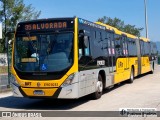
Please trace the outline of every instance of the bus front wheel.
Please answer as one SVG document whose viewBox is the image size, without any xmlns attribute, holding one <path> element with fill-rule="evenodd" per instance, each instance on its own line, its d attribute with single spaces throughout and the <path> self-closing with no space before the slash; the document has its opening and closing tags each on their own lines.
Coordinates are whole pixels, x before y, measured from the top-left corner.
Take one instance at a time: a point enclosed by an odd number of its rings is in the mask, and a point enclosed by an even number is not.
<svg viewBox="0 0 160 120">
<path fill-rule="evenodd" d="M 98 80 L 96 84 L 96 91 L 97 92 L 93 93 L 93 99 L 97 99 L 101 98 L 103 91 L 103 83 L 101 75 L 99 75 L 98 78 Z"/>
</svg>

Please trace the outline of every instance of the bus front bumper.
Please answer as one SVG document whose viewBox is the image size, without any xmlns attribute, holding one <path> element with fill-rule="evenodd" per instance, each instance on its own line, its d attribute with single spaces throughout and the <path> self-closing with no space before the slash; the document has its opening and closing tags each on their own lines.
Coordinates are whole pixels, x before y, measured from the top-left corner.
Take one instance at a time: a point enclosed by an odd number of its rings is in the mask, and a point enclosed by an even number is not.
<svg viewBox="0 0 160 120">
<path fill-rule="evenodd" d="M 74 99 L 78 98 L 78 83 L 76 83 L 69 85 L 65 87 L 53 88 L 26 88 L 28 87 L 24 88 L 19 86 L 13 83 L 11 83 L 13 94 L 13 96 L 18 97 L 22 97 L 37 98 L 52 98 L 67 99 Z"/>
</svg>

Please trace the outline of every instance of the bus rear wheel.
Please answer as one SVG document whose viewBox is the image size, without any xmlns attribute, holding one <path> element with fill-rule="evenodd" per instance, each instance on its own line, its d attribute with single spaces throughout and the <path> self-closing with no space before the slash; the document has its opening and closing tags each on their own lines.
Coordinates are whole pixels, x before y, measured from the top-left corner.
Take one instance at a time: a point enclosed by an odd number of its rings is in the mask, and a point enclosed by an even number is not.
<svg viewBox="0 0 160 120">
<path fill-rule="evenodd" d="M 96 91 L 97 92 L 93 93 L 93 99 L 97 99 L 101 98 L 103 91 L 103 83 L 101 75 L 99 75 L 98 78 L 98 80 L 96 84 Z"/>
<path fill-rule="evenodd" d="M 154 62 L 151 67 L 151 69 L 150 73 L 153 74 L 154 72 Z"/>
<path fill-rule="evenodd" d="M 133 67 L 132 67 L 130 75 L 129 83 L 133 83 L 134 79 L 134 71 Z"/>
</svg>

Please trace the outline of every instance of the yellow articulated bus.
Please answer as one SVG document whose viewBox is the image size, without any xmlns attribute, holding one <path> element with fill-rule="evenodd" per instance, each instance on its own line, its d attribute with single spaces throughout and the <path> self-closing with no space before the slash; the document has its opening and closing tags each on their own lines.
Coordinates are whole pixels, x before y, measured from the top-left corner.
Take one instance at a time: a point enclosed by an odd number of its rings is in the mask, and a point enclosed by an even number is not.
<svg viewBox="0 0 160 120">
<path fill-rule="evenodd" d="M 153 73 L 156 62 L 156 53 L 157 55 L 156 45 L 145 38 L 139 38 L 133 35 L 128 34 L 108 25 L 103 24 L 99 22 L 94 23 L 80 18 L 74 17 L 76 18 L 64 18 L 44 19 L 22 22 L 18 23 L 15 34 L 15 38 L 13 43 L 12 64 L 11 70 L 12 74 L 10 81 L 13 89 L 14 96 L 18 97 L 41 98 L 73 99 L 76 99 L 86 95 L 92 94 L 93 98 L 97 99 L 101 97 L 103 90 L 123 81 L 128 80 L 131 84 L 135 77 L 144 73 L 151 72 Z"/>
</svg>

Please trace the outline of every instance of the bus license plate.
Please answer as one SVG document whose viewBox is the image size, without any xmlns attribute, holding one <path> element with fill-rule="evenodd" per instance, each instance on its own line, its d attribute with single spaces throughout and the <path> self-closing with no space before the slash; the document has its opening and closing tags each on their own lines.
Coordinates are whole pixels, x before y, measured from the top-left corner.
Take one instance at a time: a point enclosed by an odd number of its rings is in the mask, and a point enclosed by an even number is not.
<svg viewBox="0 0 160 120">
<path fill-rule="evenodd" d="M 44 91 L 40 90 L 36 90 L 32 93 L 34 93 L 34 95 L 44 95 Z"/>
</svg>

